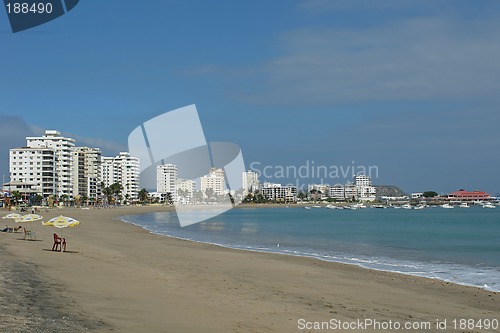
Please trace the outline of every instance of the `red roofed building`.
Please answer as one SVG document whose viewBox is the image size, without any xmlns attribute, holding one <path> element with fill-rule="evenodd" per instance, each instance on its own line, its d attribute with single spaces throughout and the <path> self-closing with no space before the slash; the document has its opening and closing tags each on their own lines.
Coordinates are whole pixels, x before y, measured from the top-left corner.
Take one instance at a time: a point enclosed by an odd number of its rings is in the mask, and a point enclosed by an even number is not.
<svg viewBox="0 0 500 333">
<path fill-rule="evenodd" d="M 469 191 L 471 192 L 461 189 L 460 190 L 449 194 L 447 198 L 448 200 L 465 202 L 466 201 L 480 201 L 491 200 L 494 198 L 491 195 L 485 192 L 476 190 L 474 191 Z"/>
</svg>

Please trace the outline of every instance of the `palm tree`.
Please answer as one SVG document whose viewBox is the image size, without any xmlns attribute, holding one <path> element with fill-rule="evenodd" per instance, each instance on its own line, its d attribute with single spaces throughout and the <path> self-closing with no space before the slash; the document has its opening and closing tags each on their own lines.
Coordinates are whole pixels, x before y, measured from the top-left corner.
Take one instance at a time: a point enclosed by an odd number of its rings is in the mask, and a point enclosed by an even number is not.
<svg viewBox="0 0 500 333">
<path fill-rule="evenodd" d="M 145 203 L 147 201 L 148 197 L 148 191 L 145 188 L 141 189 L 138 193 L 138 197 L 140 202 Z"/>
<path fill-rule="evenodd" d="M 22 197 L 22 195 L 19 190 L 15 190 L 11 192 L 11 195 L 14 199 L 16 205 L 18 204 Z"/>
<path fill-rule="evenodd" d="M 112 184 L 111 183 L 110 187 L 109 187 L 111 191 L 115 198 L 116 199 L 117 199 L 119 203 L 121 198 L 121 193 L 123 189 L 123 188 L 122 184 L 116 182 Z"/>
<path fill-rule="evenodd" d="M 113 192 L 110 187 L 104 187 L 102 191 L 102 192 L 105 196 L 107 200 L 107 203 L 110 204 L 111 202 L 112 197 L 113 193 Z"/>
<path fill-rule="evenodd" d="M 166 202 L 169 204 L 173 204 L 173 200 L 172 195 L 170 192 L 167 192 L 165 198 Z"/>
<path fill-rule="evenodd" d="M 123 187 L 121 183 L 115 182 L 110 187 L 111 190 L 114 195 L 119 196 L 120 196 L 123 189 Z"/>
</svg>

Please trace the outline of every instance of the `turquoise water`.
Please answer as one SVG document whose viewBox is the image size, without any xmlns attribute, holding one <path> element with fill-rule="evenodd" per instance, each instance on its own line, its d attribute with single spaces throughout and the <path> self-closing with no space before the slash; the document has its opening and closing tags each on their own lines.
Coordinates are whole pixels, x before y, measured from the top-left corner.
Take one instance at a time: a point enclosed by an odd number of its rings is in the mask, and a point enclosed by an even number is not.
<svg viewBox="0 0 500 333">
<path fill-rule="evenodd" d="M 419 210 L 388 209 L 337 210 L 322 208 L 305 209 L 300 207 L 287 208 L 237 208 L 204 222 L 183 228 L 179 226 L 175 212 L 165 212 L 121 217 L 124 221 L 138 225 L 154 233 L 234 248 L 313 257 L 323 260 L 354 264 L 368 268 L 397 272 L 439 279 L 456 283 L 476 286 L 491 290 L 500 291 L 500 209 L 485 209 L 481 207 L 446 209 L 438 207 Z"/>
</svg>

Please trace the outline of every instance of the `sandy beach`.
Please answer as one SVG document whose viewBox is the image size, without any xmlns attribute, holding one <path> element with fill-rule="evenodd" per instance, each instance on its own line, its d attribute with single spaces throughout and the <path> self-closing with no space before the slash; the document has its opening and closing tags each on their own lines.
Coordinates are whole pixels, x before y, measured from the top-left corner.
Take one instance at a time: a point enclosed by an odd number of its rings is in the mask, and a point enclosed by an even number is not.
<svg viewBox="0 0 500 333">
<path fill-rule="evenodd" d="M 354 321 L 421 325 L 414 331 L 485 332 L 499 331 L 494 329 L 460 329 L 460 319 L 500 320 L 500 294 L 479 289 L 435 280 L 364 269 L 354 266 L 325 262 L 313 259 L 228 249 L 151 234 L 139 227 L 119 221 L 118 216 L 169 209 L 165 207 L 126 207 L 113 209 L 88 209 L 64 208 L 42 213 L 44 220 L 62 214 L 81 220 L 80 226 L 61 230 L 36 224 L 27 226 L 36 232 L 38 241 L 23 240 L 23 233 L 0 233 L 0 280 L 2 284 L 0 326 L 7 332 L 229 332 L 293 332 L 326 331 L 313 329 L 315 322 L 337 323 Z M 61 233 L 68 241 L 67 253 L 52 252 L 53 232 Z M 376 331 L 371 327 L 353 327 L 347 331 Z M 436 321 L 446 321 L 445 329 L 436 329 Z M 11 220 L 0 220 L 4 225 L 15 226 Z M 422 326 L 430 322 L 430 330 Z"/>
</svg>

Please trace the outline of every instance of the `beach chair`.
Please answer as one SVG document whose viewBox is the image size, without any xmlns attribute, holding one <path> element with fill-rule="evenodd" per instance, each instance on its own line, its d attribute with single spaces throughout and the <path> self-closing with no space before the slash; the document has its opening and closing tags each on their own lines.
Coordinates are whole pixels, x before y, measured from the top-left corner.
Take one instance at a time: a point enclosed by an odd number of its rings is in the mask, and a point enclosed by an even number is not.
<svg viewBox="0 0 500 333">
<path fill-rule="evenodd" d="M 54 251 L 66 251 L 66 242 L 65 238 L 62 238 L 58 236 L 58 235 L 54 233 L 54 242 L 53 246 L 51 250 Z"/>
<path fill-rule="evenodd" d="M 24 234 L 23 240 L 36 240 L 36 233 L 32 231 L 25 228 L 23 228 Z"/>
</svg>

